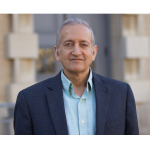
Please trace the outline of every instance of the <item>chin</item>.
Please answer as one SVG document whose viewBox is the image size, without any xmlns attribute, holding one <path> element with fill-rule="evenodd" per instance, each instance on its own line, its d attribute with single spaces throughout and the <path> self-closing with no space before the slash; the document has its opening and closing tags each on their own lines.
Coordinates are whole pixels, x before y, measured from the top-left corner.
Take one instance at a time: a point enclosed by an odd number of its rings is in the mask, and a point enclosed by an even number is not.
<svg viewBox="0 0 150 150">
<path fill-rule="evenodd" d="M 83 72 L 87 69 L 79 67 L 72 67 L 71 70 L 73 72 L 77 72 L 75 73 L 79 72 Z"/>
</svg>

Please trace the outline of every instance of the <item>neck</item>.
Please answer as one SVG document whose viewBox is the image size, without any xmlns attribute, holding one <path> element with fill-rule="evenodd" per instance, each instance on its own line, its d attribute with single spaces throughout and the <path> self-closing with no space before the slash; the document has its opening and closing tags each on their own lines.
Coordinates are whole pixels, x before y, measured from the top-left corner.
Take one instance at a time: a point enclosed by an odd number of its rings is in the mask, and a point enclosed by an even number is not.
<svg viewBox="0 0 150 150">
<path fill-rule="evenodd" d="M 72 82 L 74 89 L 74 93 L 81 97 L 84 92 L 85 89 L 87 85 L 87 81 L 89 76 L 90 70 L 90 69 L 85 70 L 87 71 L 76 73 L 78 72 L 69 72 L 64 69 L 63 71 L 66 77 Z"/>
<path fill-rule="evenodd" d="M 76 73 L 78 72 L 69 72 L 64 69 L 63 70 L 63 71 L 65 75 L 72 83 L 74 87 L 75 88 L 79 88 L 86 87 L 88 78 L 89 77 L 90 69 L 85 70 L 87 71 Z"/>
</svg>

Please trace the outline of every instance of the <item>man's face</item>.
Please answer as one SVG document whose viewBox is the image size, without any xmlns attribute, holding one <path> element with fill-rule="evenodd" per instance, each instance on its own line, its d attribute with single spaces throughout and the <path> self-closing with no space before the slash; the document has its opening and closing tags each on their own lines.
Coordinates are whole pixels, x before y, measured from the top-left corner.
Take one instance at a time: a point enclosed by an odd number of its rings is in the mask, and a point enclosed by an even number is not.
<svg viewBox="0 0 150 150">
<path fill-rule="evenodd" d="M 61 62 L 62 65 L 65 72 L 66 71 L 71 73 L 75 73 L 84 72 L 88 70 L 90 65 L 95 59 L 97 51 L 97 47 L 96 44 L 93 48 L 93 54 L 92 52 L 92 48 L 91 33 L 89 29 L 85 26 L 80 24 L 77 24 L 73 25 L 67 25 L 62 28 L 61 33 L 60 52 L 57 51 L 57 47 L 54 47 L 55 53 L 55 54 L 57 61 Z"/>
</svg>

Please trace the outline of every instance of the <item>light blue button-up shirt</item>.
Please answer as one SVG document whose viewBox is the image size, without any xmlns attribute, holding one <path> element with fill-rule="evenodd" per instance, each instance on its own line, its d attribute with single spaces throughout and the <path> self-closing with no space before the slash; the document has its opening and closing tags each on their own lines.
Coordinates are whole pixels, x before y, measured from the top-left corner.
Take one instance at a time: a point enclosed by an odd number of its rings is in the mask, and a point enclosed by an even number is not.
<svg viewBox="0 0 150 150">
<path fill-rule="evenodd" d="M 80 97 L 74 93 L 74 90 L 73 85 L 69 79 L 64 75 L 63 70 L 61 72 L 61 77 L 63 88 L 63 94 L 65 110 L 67 122 L 68 129 L 68 133 L 71 135 L 94 135 L 96 132 L 96 101 L 93 83 L 92 82 L 92 72 L 90 68 L 90 74 L 87 82 L 87 86 L 82 96 Z"/>
</svg>

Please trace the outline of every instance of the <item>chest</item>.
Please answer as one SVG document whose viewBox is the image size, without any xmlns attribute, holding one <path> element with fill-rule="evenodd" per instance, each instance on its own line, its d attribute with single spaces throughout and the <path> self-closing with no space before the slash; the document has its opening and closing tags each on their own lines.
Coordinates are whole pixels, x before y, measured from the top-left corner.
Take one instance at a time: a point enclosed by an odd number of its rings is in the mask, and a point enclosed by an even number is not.
<svg viewBox="0 0 150 150">
<path fill-rule="evenodd" d="M 96 126 L 96 100 L 94 90 L 94 88 L 89 94 L 85 91 L 81 97 L 80 97 L 74 93 L 72 94 L 74 95 L 67 95 L 69 94 L 64 91 L 63 90 L 63 94 L 64 102 L 66 118 L 67 122 L 68 130 L 69 134 L 78 135 L 83 134 L 81 135 L 95 134 L 96 129 L 95 124 Z"/>
</svg>

